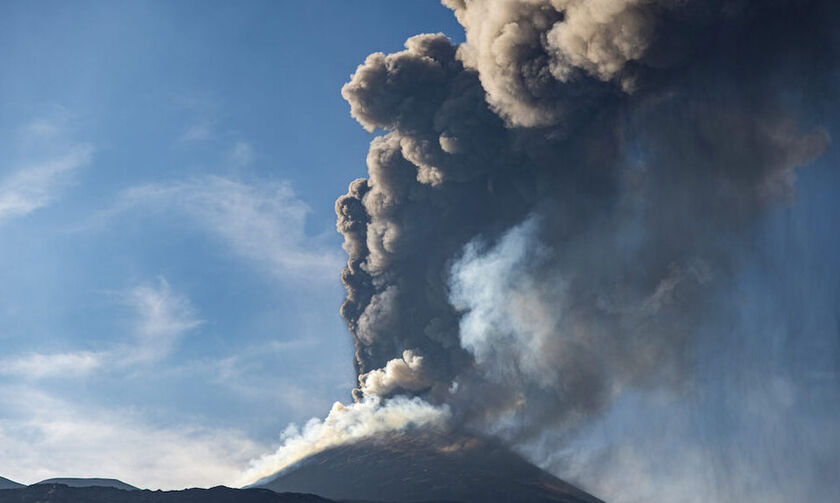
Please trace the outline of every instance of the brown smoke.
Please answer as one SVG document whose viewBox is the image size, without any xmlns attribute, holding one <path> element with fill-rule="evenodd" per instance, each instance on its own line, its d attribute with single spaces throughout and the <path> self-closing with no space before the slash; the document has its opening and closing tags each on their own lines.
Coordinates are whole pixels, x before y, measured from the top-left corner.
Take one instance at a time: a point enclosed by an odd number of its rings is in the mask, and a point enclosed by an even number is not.
<svg viewBox="0 0 840 503">
<path fill-rule="evenodd" d="M 794 170 L 816 158 L 827 147 L 828 135 L 813 119 L 818 102 L 834 96 L 821 77 L 837 68 L 836 5 L 823 1 L 506 0 L 445 0 L 466 30 L 466 43 L 456 47 L 442 34 L 410 37 L 403 52 L 370 55 L 342 91 L 353 115 L 368 131 L 385 131 L 372 142 L 367 162 L 370 177 L 354 181 L 335 205 L 349 260 L 342 277 L 348 293 L 341 311 L 356 341 L 355 363 L 361 384 L 355 397 L 409 395 L 452 407 L 456 427 L 493 432 L 509 439 L 527 438 L 554 424 L 572 424 L 604 408 L 622 388 L 679 383 L 690 371 L 697 324 L 709 314 L 709 302 L 737 268 L 732 252 L 758 214 L 793 195 Z"/>
</svg>

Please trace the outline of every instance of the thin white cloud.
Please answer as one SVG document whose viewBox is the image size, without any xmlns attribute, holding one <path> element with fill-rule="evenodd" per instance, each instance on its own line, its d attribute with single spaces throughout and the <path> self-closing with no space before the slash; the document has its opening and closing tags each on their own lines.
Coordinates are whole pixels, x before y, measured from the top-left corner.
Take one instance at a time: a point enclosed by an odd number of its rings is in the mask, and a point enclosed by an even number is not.
<svg viewBox="0 0 840 503">
<path fill-rule="evenodd" d="M 79 168 L 89 163 L 92 157 L 93 148 L 87 144 L 78 144 L 70 147 L 62 153 L 49 159 L 37 162 L 29 162 L 23 167 L 0 179 L 0 224 L 11 219 L 24 216 L 53 202 L 56 198 L 59 191 L 69 183 L 71 174 Z M 49 128 L 49 124 L 44 123 L 38 126 L 39 134 L 44 134 L 44 128 Z"/>
<path fill-rule="evenodd" d="M 126 368 L 134 365 L 151 363 L 167 357 L 184 335 L 200 326 L 204 321 L 199 318 L 196 310 L 186 296 L 173 292 L 165 278 L 159 277 L 156 284 L 138 286 L 115 295 L 122 304 L 132 309 L 135 314 L 132 331 L 132 338 L 102 351 L 82 351 L 58 353 L 30 353 L 0 358 L 0 376 L 14 377 L 31 380 L 84 377 L 103 368 Z"/>
<path fill-rule="evenodd" d="M 304 231 L 309 207 L 298 198 L 288 182 L 260 180 L 252 183 L 216 176 L 209 176 L 196 179 L 165 184 L 146 184 L 129 189 L 121 193 L 114 207 L 93 217 L 86 226 L 101 224 L 133 209 L 142 208 L 157 211 L 176 212 L 189 217 L 201 227 L 224 242 L 235 254 L 258 266 L 279 280 L 294 280 L 307 282 L 335 282 L 344 261 L 334 245 L 326 241 L 326 235 L 310 236 Z"/>
<path fill-rule="evenodd" d="M 63 129 L 61 125 L 62 122 L 66 121 L 66 111 L 62 109 L 62 117 L 59 121 L 52 119 L 38 118 L 28 123 L 23 129 L 24 134 L 34 138 L 55 138 L 61 133 Z"/>
<path fill-rule="evenodd" d="M 120 294 L 121 300 L 135 311 L 137 315 L 134 332 L 134 341 L 129 350 L 125 350 L 119 359 L 124 363 L 132 363 L 156 360 L 164 357 L 170 353 L 180 338 L 203 323 L 189 299 L 185 296 L 174 292 L 165 278 L 159 277 L 156 285 L 142 285 Z"/>
<path fill-rule="evenodd" d="M 256 157 L 255 149 L 250 143 L 243 141 L 237 141 L 228 154 L 228 159 L 235 167 L 244 167 L 253 163 Z"/>
<path fill-rule="evenodd" d="M 52 377 L 62 377 L 86 375 L 102 366 L 105 354 L 87 351 L 49 354 L 32 353 L 0 360 L 0 375 L 23 377 L 31 379 L 38 379 Z"/>
<path fill-rule="evenodd" d="M 195 123 L 189 126 L 180 137 L 179 140 L 183 142 L 190 142 L 207 141 L 213 139 L 216 135 L 214 128 L 215 126 L 215 121 L 211 120 L 204 120 Z"/>
<path fill-rule="evenodd" d="M 167 426 L 151 424 L 138 413 L 72 403 L 35 389 L 24 387 L 0 387 L 0 403 L 4 403 L 0 415 L 0 474 L 28 484 L 52 477 L 113 477 L 143 488 L 179 489 L 192 486 L 207 487 L 223 484 L 231 485 L 237 480 L 243 466 L 260 452 L 260 446 L 239 430 L 211 428 L 190 424 Z"/>
</svg>

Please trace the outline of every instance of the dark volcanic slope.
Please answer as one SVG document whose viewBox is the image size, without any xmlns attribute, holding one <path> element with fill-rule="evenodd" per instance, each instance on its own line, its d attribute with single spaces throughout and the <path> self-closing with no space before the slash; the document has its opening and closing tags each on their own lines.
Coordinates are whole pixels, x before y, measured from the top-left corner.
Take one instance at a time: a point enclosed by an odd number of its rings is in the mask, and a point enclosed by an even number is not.
<svg viewBox="0 0 840 503">
<path fill-rule="evenodd" d="M 126 490 L 135 490 L 139 489 L 136 487 L 116 479 L 98 478 L 51 478 L 32 485 L 49 484 L 60 484 L 72 487 L 107 487 Z"/>
<path fill-rule="evenodd" d="M 10 480 L 2 477 L 0 477 L 0 489 L 12 489 L 17 488 L 24 487 L 24 485 Z"/>
<path fill-rule="evenodd" d="M 604 503 L 542 470 L 495 442 L 473 439 L 444 443 L 426 438 L 391 437 L 387 439 L 377 439 L 334 448 L 316 454 L 282 472 L 269 482 L 261 481 L 260 486 L 278 491 L 310 492 L 334 499 L 406 502 L 433 501 L 457 501 L 465 503 L 546 503 L 551 502 L 574 503 Z"/>
<path fill-rule="evenodd" d="M 59 484 L 39 484 L 23 488 L 0 490 L 0 503 L 335 503 L 315 495 L 295 494 L 280 494 L 267 490 L 255 489 L 241 490 L 224 487 L 217 487 L 210 489 L 189 489 L 181 491 L 173 491 L 125 490 L 108 487 L 70 487 Z"/>
</svg>

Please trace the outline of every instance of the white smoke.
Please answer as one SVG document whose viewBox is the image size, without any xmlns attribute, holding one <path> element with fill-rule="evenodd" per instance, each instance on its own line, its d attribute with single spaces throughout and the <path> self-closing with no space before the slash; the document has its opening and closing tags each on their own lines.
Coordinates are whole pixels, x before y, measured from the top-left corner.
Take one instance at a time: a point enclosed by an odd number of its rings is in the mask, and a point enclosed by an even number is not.
<svg viewBox="0 0 840 503">
<path fill-rule="evenodd" d="M 253 484 L 267 477 L 274 475 L 310 455 L 332 447 L 355 442 L 381 434 L 419 428 L 426 430 L 445 427 L 450 414 L 448 407 L 431 405 L 419 398 L 408 398 L 400 396 L 387 400 L 372 396 L 346 406 L 336 401 L 325 419 L 313 418 L 301 428 L 293 424 L 289 426 L 281 436 L 281 445 L 275 452 L 254 460 L 240 478 L 239 485 Z"/>
<path fill-rule="evenodd" d="M 549 387 L 557 379 L 546 375 L 557 370 L 546 357 L 546 344 L 557 339 L 553 318 L 548 312 L 554 306 L 546 306 L 534 281 L 520 273 L 530 260 L 538 260 L 540 253 L 539 247 L 534 245 L 535 220 L 528 220 L 508 232 L 495 247 L 483 253 L 478 243 L 474 242 L 467 246 L 464 256 L 453 266 L 451 299 L 454 306 L 464 313 L 460 325 L 461 345 L 473 354 L 477 365 L 498 380 L 516 379 L 522 376 Z"/>
<path fill-rule="evenodd" d="M 360 389 L 364 395 L 368 396 L 372 395 L 385 396 L 398 389 L 417 391 L 427 388 L 434 382 L 425 373 L 423 367 L 423 357 L 410 350 L 405 350 L 401 359 L 394 359 L 388 362 L 385 367 L 368 372 L 359 376 Z"/>
</svg>

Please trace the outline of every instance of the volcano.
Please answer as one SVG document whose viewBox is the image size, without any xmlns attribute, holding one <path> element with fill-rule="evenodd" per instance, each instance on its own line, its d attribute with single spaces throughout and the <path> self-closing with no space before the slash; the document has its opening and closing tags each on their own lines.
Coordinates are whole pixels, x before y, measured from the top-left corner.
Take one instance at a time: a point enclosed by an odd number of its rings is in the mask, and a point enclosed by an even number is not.
<svg viewBox="0 0 840 503">
<path fill-rule="evenodd" d="M 312 455 L 272 476 L 259 482 L 256 486 L 280 492 L 309 492 L 333 499 L 370 502 L 379 501 L 403 503 L 441 501 L 465 503 L 604 503 L 598 499 L 544 471 L 496 441 L 476 438 L 434 439 L 424 436 L 389 436 L 331 448 Z"/>
</svg>

